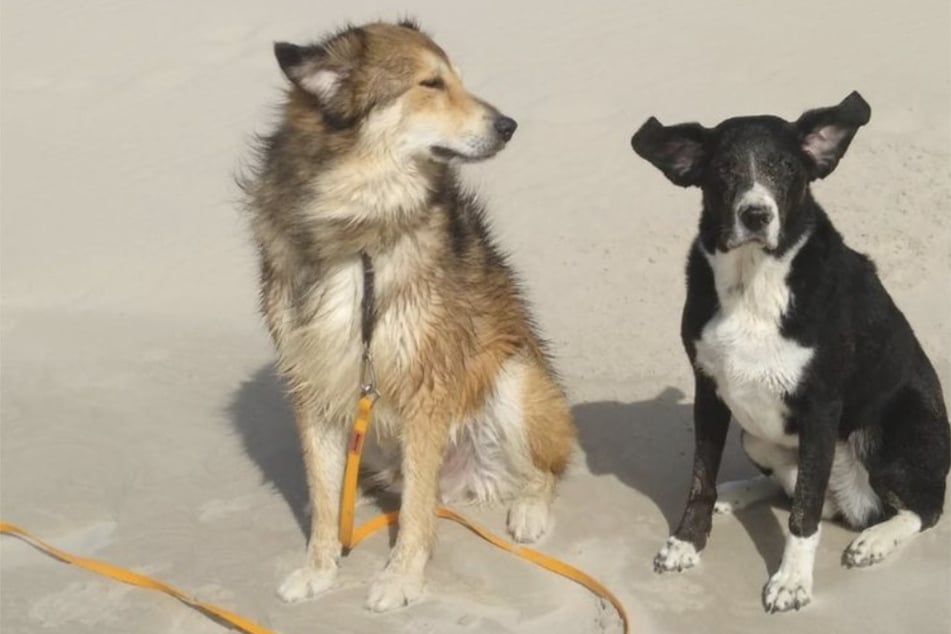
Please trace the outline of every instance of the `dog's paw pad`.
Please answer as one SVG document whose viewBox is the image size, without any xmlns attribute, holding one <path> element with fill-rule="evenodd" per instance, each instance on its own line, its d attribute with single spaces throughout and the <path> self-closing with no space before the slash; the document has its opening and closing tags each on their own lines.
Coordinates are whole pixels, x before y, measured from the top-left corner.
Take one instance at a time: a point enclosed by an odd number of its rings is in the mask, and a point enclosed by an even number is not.
<svg viewBox="0 0 951 634">
<path fill-rule="evenodd" d="M 661 550 L 656 556 L 654 560 L 654 569 L 657 573 L 675 571 L 679 572 L 696 566 L 700 560 L 700 555 L 693 544 L 680 540 L 675 537 L 670 537 Z"/>
<path fill-rule="evenodd" d="M 421 575 L 401 574 L 393 572 L 388 569 L 383 569 L 376 577 L 371 584 L 366 603 L 367 608 L 375 612 L 384 612 L 400 608 L 416 601 L 423 595 L 423 579 Z"/>
<path fill-rule="evenodd" d="M 544 499 L 532 497 L 515 499 L 509 511 L 507 525 L 509 530 L 516 542 L 529 543 L 537 541 L 548 531 L 550 524 L 550 505 Z"/>
<path fill-rule="evenodd" d="M 889 536 L 879 534 L 869 529 L 858 536 L 847 548 L 844 553 L 843 558 L 845 565 L 849 567 L 867 567 L 881 562 L 897 547 L 898 541 Z"/>
<path fill-rule="evenodd" d="M 770 579 L 764 590 L 764 607 L 768 613 L 775 613 L 801 609 L 811 602 L 811 580 L 799 577 L 798 575 L 788 574 L 781 570 Z"/>
<path fill-rule="evenodd" d="M 313 598 L 329 589 L 333 584 L 336 577 L 336 568 L 319 568 L 305 567 L 296 570 L 286 577 L 279 587 L 277 593 L 280 599 L 288 604 Z"/>
</svg>

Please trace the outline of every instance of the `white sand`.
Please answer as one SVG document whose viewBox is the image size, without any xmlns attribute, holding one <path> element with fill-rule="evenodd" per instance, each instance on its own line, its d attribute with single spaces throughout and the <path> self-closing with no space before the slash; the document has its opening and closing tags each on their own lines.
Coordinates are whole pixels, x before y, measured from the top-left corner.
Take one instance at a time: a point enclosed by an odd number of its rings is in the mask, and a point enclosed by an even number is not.
<svg viewBox="0 0 951 634">
<path fill-rule="evenodd" d="M 272 39 L 308 39 L 344 22 L 414 13 L 452 54 L 470 86 L 521 122 L 512 146 L 491 163 L 464 169 L 490 203 L 498 235 L 524 277 L 571 394 L 584 446 L 556 504 L 557 530 L 541 547 L 579 565 L 614 588 L 630 608 L 635 632 L 948 632 L 951 571 L 948 518 L 881 567 L 866 571 L 844 570 L 839 557 L 853 533 L 826 525 L 817 561 L 815 603 L 799 615 L 765 616 L 759 590 L 779 561 L 787 510 L 763 506 L 736 518 L 718 518 L 701 568 L 679 576 L 655 576 L 650 561 L 681 509 L 689 478 L 691 379 L 678 336 L 684 256 L 697 221 L 699 194 L 676 189 L 630 151 L 629 136 L 652 113 L 668 123 L 767 112 L 792 118 L 808 107 L 834 104 L 855 88 L 872 104 L 874 115 L 835 174 L 817 187 L 818 196 L 853 246 L 872 254 L 947 385 L 951 387 L 951 304 L 949 298 L 951 55 L 948 2 L 741 2 L 600 2 L 255 2 L 147 3 L 8 0 L 2 14 L 2 514 L 65 547 L 151 572 L 289 634 L 389 632 L 490 634 L 617 631 L 613 616 L 585 591 L 494 550 L 453 525 L 442 525 L 425 602 L 394 614 L 372 617 L 361 608 L 368 577 L 385 561 L 386 538 L 373 538 L 344 561 L 338 590 L 312 603 L 285 607 L 273 595 L 279 579 L 302 559 L 304 486 L 290 416 L 270 371 L 271 349 L 256 311 L 255 256 L 236 212 L 231 177 L 252 131 L 267 129 L 282 80 L 269 50 Z M 214 633 L 223 629 L 162 595 L 135 590 L 46 559 L 2 538 L 2 633 Z M 752 472 L 733 441 L 724 463 L 724 479 Z M 502 510 L 474 514 L 501 530 Z"/>
</svg>

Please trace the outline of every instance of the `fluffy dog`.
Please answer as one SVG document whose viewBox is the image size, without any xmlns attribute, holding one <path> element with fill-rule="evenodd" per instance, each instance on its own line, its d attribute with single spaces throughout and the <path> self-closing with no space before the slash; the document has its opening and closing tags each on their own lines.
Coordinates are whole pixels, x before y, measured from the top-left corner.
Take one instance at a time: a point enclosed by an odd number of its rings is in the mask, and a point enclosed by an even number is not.
<svg viewBox="0 0 951 634">
<path fill-rule="evenodd" d="M 486 160 L 502 149 L 516 130 L 516 122 L 467 90 L 445 52 L 411 22 L 350 27 L 310 46 L 276 43 L 274 55 L 290 82 L 278 130 L 262 140 L 257 168 L 244 182 L 253 231 L 260 252 L 262 309 L 279 356 L 279 368 L 289 384 L 305 462 L 313 513 L 306 563 L 283 582 L 278 593 L 286 602 L 307 599 L 327 590 L 334 581 L 341 549 L 337 534 L 338 508 L 348 435 L 362 380 L 361 304 L 365 298 L 375 317 L 369 346 L 379 394 L 372 439 L 379 471 L 402 481 L 400 532 L 387 564 L 370 586 L 368 607 L 378 612 L 400 607 L 419 597 L 435 534 L 435 510 L 439 497 L 485 501 L 512 498 L 507 527 L 518 542 L 536 541 L 548 528 L 555 485 L 576 444 L 571 414 L 510 268 L 490 237 L 480 204 L 458 184 L 454 163 Z M 365 287 L 368 266 L 374 271 L 374 288 Z"/>
</svg>

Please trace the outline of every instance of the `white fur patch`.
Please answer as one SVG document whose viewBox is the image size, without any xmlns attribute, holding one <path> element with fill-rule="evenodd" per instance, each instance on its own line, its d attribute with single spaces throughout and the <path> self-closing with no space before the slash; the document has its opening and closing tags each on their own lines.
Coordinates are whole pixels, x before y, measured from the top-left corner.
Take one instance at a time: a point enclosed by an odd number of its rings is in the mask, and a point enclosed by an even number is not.
<svg viewBox="0 0 951 634">
<path fill-rule="evenodd" d="M 738 198 L 734 206 L 736 240 L 741 241 L 749 237 L 750 233 L 740 218 L 740 211 L 746 207 L 753 206 L 766 207 L 771 213 L 771 217 L 766 227 L 765 238 L 767 246 L 774 249 L 778 245 L 780 225 L 778 206 L 772 193 L 760 182 L 754 182 L 752 186 Z"/>
<path fill-rule="evenodd" d="M 410 604 L 421 598 L 424 588 L 424 581 L 422 570 L 404 573 L 395 571 L 392 565 L 388 565 L 385 569 L 378 573 L 371 583 L 366 602 L 367 608 L 375 612 L 384 612 L 400 608 Z"/>
<path fill-rule="evenodd" d="M 864 567 L 879 563 L 901 545 L 911 539 L 921 531 L 922 523 L 919 515 L 907 510 L 902 510 L 892 517 L 863 531 L 850 545 L 844 553 L 844 562 L 850 567 Z"/>
<path fill-rule="evenodd" d="M 866 526 L 869 520 L 881 511 L 881 501 L 870 484 L 868 472 L 858 457 L 853 440 L 851 437 L 849 442 L 842 442 L 837 444 L 826 496 L 834 505 L 837 512 L 852 526 L 858 528 Z"/>
<path fill-rule="evenodd" d="M 737 422 L 750 434 L 791 448 L 798 445 L 797 437 L 785 433 L 786 407 L 782 397 L 795 391 L 806 368 L 813 356 L 813 351 L 780 334 L 780 322 L 792 299 L 786 280 L 793 259 L 808 237 L 804 237 L 781 258 L 768 255 L 757 245 L 748 245 L 726 252 L 704 253 L 713 270 L 720 307 L 715 316 L 706 324 L 696 345 L 696 366 L 714 380 L 718 393 L 730 409 Z"/>
<path fill-rule="evenodd" d="M 315 72 L 303 74 L 299 79 L 301 86 L 322 99 L 328 99 L 332 98 L 339 88 L 342 82 L 342 78 L 341 74 L 335 71 L 322 69 Z"/>
<path fill-rule="evenodd" d="M 328 418 L 344 420 L 351 416 L 360 379 L 361 345 L 359 335 L 360 315 L 359 311 L 363 288 L 362 268 L 359 258 L 355 256 L 335 263 L 324 270 L 318 287 L 309 294 L 307 305 L 299 307 L 300 311 L 310 317 L 301 325 L 286 324 L 283 339 L 282 370 L 298 377 L 309 377 L 308 383 L 302 387 Z"/>
<path fill-rule="evenodd" d="M 286 577 L 278 589 L 278 597 L 286 603 L 294 603 L 314 598 L 330 589 L 333 585 L 336 578 L 337 568 L 320 568 L 305 567 L 296 570 Z"/>
<path fill-rule="evenodd" d="M 671 536 L 654 559 L 654 568 L 656 572 L 681 571 L 694 567 L 700 562 L 700 556 L 693 544 Z"/>
<path fill-rule="evenodd" d="M 803 607 L 811 601 L 813 584 L 813 572 L 815 555 L 819 541 L 819 529 L 810 537 L 787 536 L 782 562 L 779 569 L 770 579 L 764 593 L 764 604 L 767 612 L 780 612 Z"/>
<path fill-rule="evenodd" d="M 507 528 L 517 543 L 532 543 L 537 541 L 549 530 L 551 523 L 550 503 L 548 499 L 534 496 L 523 496 L 516 499 L 511 506 L 507 520 Z"/>
<path fill-rule="evenodd" d="M 714 507 L 714 512 L 720 514 L 731 514 L 776 495 L 781 489 L 774 479 L 765 476 L 759 476 L 746 480 L 725 482 L 717 486 L 717 501 Z"/>
<path fill-rule="evenodd" d="M 513 357 L 502 366 L 496 379 L 494 388 L 482 411 L 472 419 L 454 424 L 450 430 L 450 444 L 441 475 L 441 490 L 445 499 L 459 501 L 491 502 L 510 497 L 531 474 L 533 467 L 527 439 L 523 409 L 525 365 L 519 358 Z"/>
<path fill-rule="evenodd" d="M 881 501 L 870 485 L 868 473 L 859 459 L 859 452 L 856 448 L 856 433 L 848 442 L 837 443 L 822 513 L 823 519 L 830 519 L 840 514 L 852 527 L 862 527 L 881 510 Z M 787 496 L 792 497 L 798 475 L 798 450 L 770 442 L 745 433 L 742 440 L 744 450 L 753 462 L 772 471 L 771 479 L 780 485 Z"/>
<path fill-rule="evenodd" d="M 348 222 L 388 223 L 396 227 L 417 222 L 426 209 L 430 193 L 428 179 L 419 166 L 404 150 L 406 131 L 402 122 L 404 118 L 403 103 L 397 100 L 393 105 L 373 111 L 361 125 L 359 139 L 348 155 L 320 174 L 313 185 L 316 204 L 308 211 L 315 219 Z"/>
</svg>

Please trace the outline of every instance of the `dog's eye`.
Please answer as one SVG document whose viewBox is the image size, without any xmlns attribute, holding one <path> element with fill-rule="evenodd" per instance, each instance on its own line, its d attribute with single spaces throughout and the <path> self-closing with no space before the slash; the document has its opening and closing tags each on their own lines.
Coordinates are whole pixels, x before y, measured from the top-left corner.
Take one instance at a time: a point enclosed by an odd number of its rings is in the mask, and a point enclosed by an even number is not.
<svg viewBox="0 0 951 634">
<path fill-rule="evenodd" d="M 444 80 L 440 77 L 435 77 L 421 81 L 419 85 L 427 88 L 439 90 L 445 89 L 445 84 Z"/>
</svg>

